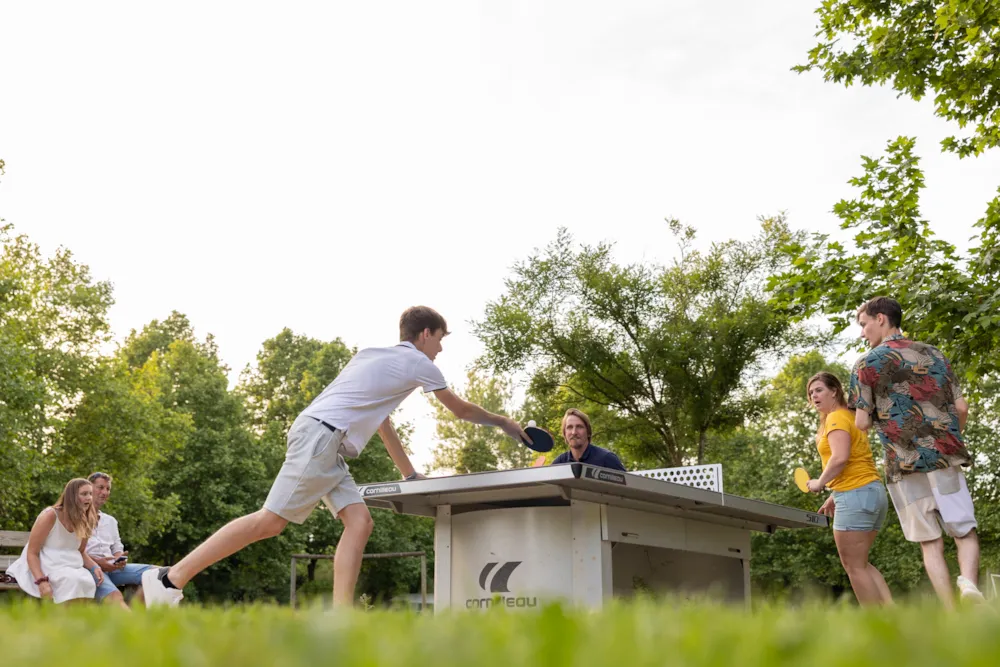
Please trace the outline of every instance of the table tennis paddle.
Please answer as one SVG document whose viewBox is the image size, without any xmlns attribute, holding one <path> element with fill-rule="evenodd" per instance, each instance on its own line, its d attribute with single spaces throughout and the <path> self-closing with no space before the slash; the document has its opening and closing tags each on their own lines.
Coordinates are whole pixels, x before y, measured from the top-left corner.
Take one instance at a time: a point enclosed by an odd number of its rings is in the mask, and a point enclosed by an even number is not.
<svg viewBox="0 0 1000 667">
<path fill-rule="evenodd" d="M 807 483 L 810 479 L 809 473 L 803 467 L 797 467 L 794 472 L 794 480 L 800 491 L 808 493 L 809 491 Z"/>
<path fill-rule="evenodd" d="M 524 430 L 532 442 L 525 441 L 522 443 L 536 452 L 543 453 L 550 451 L 554 445 L 553 436 L 543 429 L 534 426 L 534 422 L 529 422 L 529 424 Z"/>
</svg>

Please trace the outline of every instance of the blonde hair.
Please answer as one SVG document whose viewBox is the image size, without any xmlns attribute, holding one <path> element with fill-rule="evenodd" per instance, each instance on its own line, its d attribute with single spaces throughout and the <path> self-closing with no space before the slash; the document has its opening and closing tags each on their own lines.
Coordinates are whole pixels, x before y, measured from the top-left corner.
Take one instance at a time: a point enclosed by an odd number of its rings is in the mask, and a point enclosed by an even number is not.
<svg viewBox="0 0 1000 667">
<path fill-rule="evenodd" d="M 76 478 L 69 481 L 53 507 L 56 511 L 62 511 L 65 522 L 72 528 L 72 532 L 78 537 L 85 540 L 91 536 L 98 523 L 99 517 L 97 509 L 92 502 L 86 509 L 79 503 L 79 491 L 84 486 L 92 486 L 91 482 L 86 479 Z"/>
<path fill-rule="evenodd" d="M 574 408 L 570 408 L 565 413 L 562 419 L 561 426 L 561 432 L 564 438 L 565 436 L 565 432 L 566 422 L 569 417 L 572 416 L 578 417 L 584 424 L 587 432 L 588 441 L 592 439 L 592 428 L 590 420 L 588 416 L 580 410 Z"/>
</svg>

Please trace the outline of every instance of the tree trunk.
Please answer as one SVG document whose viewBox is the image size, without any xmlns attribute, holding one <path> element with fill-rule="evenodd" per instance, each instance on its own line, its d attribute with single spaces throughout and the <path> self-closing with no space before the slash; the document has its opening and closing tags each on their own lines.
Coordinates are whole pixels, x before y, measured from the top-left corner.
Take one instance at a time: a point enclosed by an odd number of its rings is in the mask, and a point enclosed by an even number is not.
<svg viewBox="0 0 1000 667">
<path fill-rule="evenodd" d="M 315 576 L 315 572 L 318 562 L 315 558 L 308 561 L 307 568 L 307 581 L 310 582 L 314 581 Z"/>
<path fill-rule="evenodd" d="M 697 464 L 702 465 L 704 461 L 704 454 L 705 446 L 707 439 L 707 430 L 702 430 L 699 435 L 698 448 L 698 453 Z"/>
</svg>

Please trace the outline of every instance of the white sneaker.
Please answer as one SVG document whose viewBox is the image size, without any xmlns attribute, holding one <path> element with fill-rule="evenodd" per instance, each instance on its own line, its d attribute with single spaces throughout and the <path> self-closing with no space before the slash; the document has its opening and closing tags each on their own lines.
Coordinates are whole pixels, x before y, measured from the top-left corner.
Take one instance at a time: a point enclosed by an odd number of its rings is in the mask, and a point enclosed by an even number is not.
<svg viewBox="0 0 1000 667">
<path fill-rule="evenodd" d="M 985 602 L 985 597 L 974 583 L 963 576 L 958 576 L 957 580 L 957 584 L 960 591 L 961 599 L 973 602 Z"/>
<path fill-rule="evenodd" d="M 168 573 L 169 567 L 151 568 L 143 572 L 141 579 L 146 607 L 161 606 L 177 606 L 183 598 L 183 594 L 181 590 L 165 587 L 162 582 L 162 577 Z"/>
</svg>

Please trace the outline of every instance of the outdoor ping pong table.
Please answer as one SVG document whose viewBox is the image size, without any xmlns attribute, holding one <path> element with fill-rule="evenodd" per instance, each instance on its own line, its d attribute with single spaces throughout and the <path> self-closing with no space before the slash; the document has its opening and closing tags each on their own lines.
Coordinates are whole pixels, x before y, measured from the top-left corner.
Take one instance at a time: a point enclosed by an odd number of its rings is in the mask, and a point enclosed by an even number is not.
<svg viewBox="0 0 1000 667">
<path fill-rule="evenodd" d="M 535 607 L 548 601 L 559 600 L 597 609 L 610 597 L 627 597 L 641 590 L 687 595 L 713 592 L 728 600 L 750 602 L 750 531 L 773 533 L 778 529 L 828 527 L 828 517 L 807 511 L 578 463 L 553 466 L 364 485 L 360 490 L 368 506 L 435 518 L 434 607 L 439 612 L 450 608 Z"/>
</svg>

